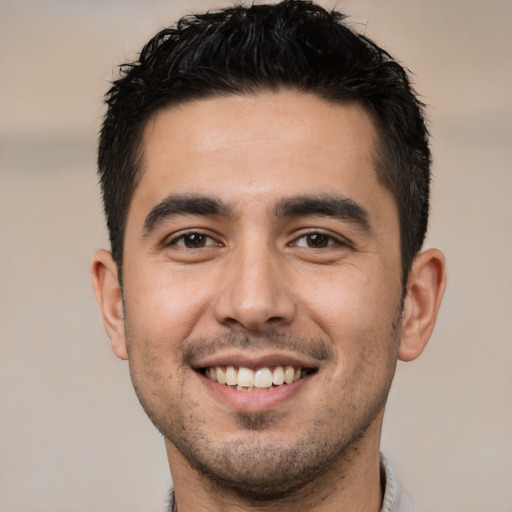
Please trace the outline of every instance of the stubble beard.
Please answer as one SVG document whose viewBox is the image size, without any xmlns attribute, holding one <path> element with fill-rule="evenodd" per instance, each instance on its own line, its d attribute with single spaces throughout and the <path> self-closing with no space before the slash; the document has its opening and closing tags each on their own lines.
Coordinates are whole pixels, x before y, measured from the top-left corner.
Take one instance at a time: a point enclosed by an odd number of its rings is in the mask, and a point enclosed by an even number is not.
<svg viewBox="0 0 512 512">
<path fill-rule="evenodd" d="M 187 396 L 186 387 L 181 387 L 182 395 L 166 408 L 154 402 L 154 395 L 143 392 L 130 360 L 130 369 L 135 390 L 141 404 L 154 425 L 200 475 L 214 487 L 219 487 L 240 499 L 256 502 L 265 502 L 285 499 L 293 496 L 298 490 L 314 484 L 321 477 L 331 473 L 336 474 L 338 479 L 343 479 L 343 468 L 350 466 L 351 459 L 364 441 L 371 427 L 381 420 L 394 373 L 396 360 L 392 355 L 386 363 L 385 377 L 371 396 L 365 395 L 366 400 L 362 402 L 349 395 L 338 405 L 344 413 L 329 411 L 337 420 L 334 427 L 325 423 L 325 411 L 329 409 L 328 401 L 318 405 L 318 415 L 312 410 L 313 424 L 292 442 L 276 442 L 275 427 L 279 424 L 280 412 L 233 412 L 231 420 L 242 433 L 238 436 L 232 436 L 229 443 L 220 443 L 208 433 L 208 426 L 201 418 L 199 405 L 192 396 Z M 387 339 L 390 350 L 400 332 L 400 323 L 393 320 L 391 336 Z M 289 340 L 290 346 L 311 346 L 311 340 Z M 240 346 L 239 338 L 225 342 Z M 279 344 L 286 343 L 286 337 L 279 336 Z M 203 348 L 209 344 L 202 341 Z"/>
<path fill-rule="evenodd" d="M 343 466 L 348 467 L 360 444 L 364 441 L 366 434 L 384 407 L 383 403 L 376 413 L 365 424 L 334 441 L 326 437 L 320 421 L 300 439 L 291 444 L 278 444 L 262 436 L 248 437 L 249 426 L 255 426 L 254 433 L 261 433 L 267 423 L 269 430 L 274 421 L 264 413 L 237 413 L 240 424 L 246 428 L 245 440 L 223 445 L 217 448 L 213 447 L 206 436 L 196 435 L 185 440 L 161 433 L 171 442 L 194 469 L 211 484 L 212 489 L 221 487 L 226 495 L 231 495 L 238 499 L 255 503 L 273 502 L 293 498 L 299 490 L 309 489 L 314 495 L 316 481 L 331 473 L 338 482 L 344 479 Z"/>
</svg>

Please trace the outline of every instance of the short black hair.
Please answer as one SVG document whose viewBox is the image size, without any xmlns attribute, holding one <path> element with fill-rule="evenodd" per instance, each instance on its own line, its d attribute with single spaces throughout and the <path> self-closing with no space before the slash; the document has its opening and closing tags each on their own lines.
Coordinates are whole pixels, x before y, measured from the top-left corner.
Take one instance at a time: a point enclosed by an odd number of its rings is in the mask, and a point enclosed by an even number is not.
<svg viewBox="0 0 512 512">
<path fill-rule="evenodd" d="M 390 54 L 365 36 L 355 32 L 346 24 L 345 15 L 337 11 L 328 11 L 310 1 L 285 0 L 275 5 L 239 6 L 181 18 L 175 26 L 160 31 L 144 46 L 137 61 L 121 66 L 121 73 L 106 95 L 107 111 L 100 134 L 98 166 L 112 252 L 122 278 L 123 241 L 127 215 L 133 193 L 141 177 L 143 160 L 141 142 L 144 129 L 149 119 L 158 111 L 168 106 L 204 98 L 231 94 L 246 95 L 266 91 L 287 90 L 313 94 L 328 101 L 361 104 L 371 116 L 380 137 L 375 151 L 378 180 L 393 194 L 399 214 L 403 281 L 404 287 L 414 258 L 424 242 L 428 222 L 431 156 L 429 146 L 429 137 L 424 118 L 424 107 L 412 87 L 406 71 Z"/>
</svg>

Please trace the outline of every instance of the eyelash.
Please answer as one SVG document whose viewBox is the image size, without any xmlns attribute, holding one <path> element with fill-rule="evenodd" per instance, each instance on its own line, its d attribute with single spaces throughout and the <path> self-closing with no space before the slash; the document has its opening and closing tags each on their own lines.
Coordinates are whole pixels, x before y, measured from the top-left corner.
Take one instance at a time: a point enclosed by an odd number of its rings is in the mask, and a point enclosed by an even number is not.
<svg viewBox="0 0 512 512">
<path fill-rule="evenodd" d="M 212 236 L 202 232 L 198 231 L 192 231 L 183 233 L 173 238 L 168 242 L 165 243 L 166 246 L 177 246 L 186 249 L 202 248 L 212 246 L 220 246 L 221 244 L 215 240 Z M 193 237 L 200 237 L 202 241 L 209 239 L 214 242 L 206 245 L 187 246 L 186 241 L 187 237 L 189 240 Z"/>
<path fill-rule="evenodd" d="M 305 233 L 295 238 L 295 239 L 287 245 L 313 249 L 325 249 L 337 246 L 351 246 L 346 240 L 320 231 L 312 231 L 314 232 Z M 171 239 L 170 241 L 165 243 L 166 246 L 176 246 L 185 249 L 200 249 L 212 246 L 221 246 L 222 244 L 216 241 L 211 235 L 197 231 L 190 231 L 179 235 Z M 319 237 L 318 246 L 308 244 L 314 237 Z M 197 243 L 193 241 L 193 237 L 198 237 Z M 187 246 L 187 239 L 193 243 Z M 301 240 L 305 240 L 304 244 L 297 243 Z M 208 239 L 214 243 L 205 243 Z"/>
<path fill-rule="evenodd" d="M 315 231 L 313 232 L 305 233 L 294 239 L 294 241 L 289 244 L 290 246 L 294 245 L 300 247 L 315 249 L 325 249 L 337 246 L 345 246 L 347 247 L 351 245 L 345 240 L 339 237 L 320 231 Z M 321 238 L 322 242 L 326 241 L 326 246 L 316 247 L 310 246 L 307 241 L 304 245 L 298 244 L 301 239 L 310 240 L 314 237 L 318 237 Z"/>
</svg>

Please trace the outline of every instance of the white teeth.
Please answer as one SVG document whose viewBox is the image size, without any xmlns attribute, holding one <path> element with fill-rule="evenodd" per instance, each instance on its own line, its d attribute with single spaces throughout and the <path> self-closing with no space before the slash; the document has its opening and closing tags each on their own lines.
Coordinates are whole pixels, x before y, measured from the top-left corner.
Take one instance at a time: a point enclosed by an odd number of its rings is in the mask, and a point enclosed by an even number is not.
<svg viewBox="0 0 512 512">
<path fill-rule="evenodd" d="M 284 371 L 282 366 L 277 366 L 279 367 L 276 367 L 273 373 L 273 377 L 272 381 L 274 385 L 280 385 L 284 383 Z"/>
<path fill-rule="evenodd" d="M 247 387 L 254 387 L 254 371 L 248 368 L 242 367 L 239 368 L 238 377 L 238 386 Z"/>
<path fill-rule="evenodd" d="M 237 389 L 248 391 L 265 390 L 275 386 L 279 386 L 285 383 L 290 384 L 298 381 L 304 375 L 300 368 L 296 368 L 292 366 L 277 366 L 272 370 L 268 367 L 262 367 L 255 370 L 245 367 L 226 366 L 226 367 L 217 366 L 205 369 L 205 376 L 211 380 L 216 381 L 220 384 L 231 386 Z"/>
<path fill-rule="evenodd" d="M 221 367 L 217 367 L 215 368 L 217 380 L 220 384 L 225 384 L 226 382 L 225 374 Z"/>
<path fill-rule="evenodd" d="M 285 368 L 284 375 L 284 381 L 288 384 L 290 384 L 294 382 L 295 370 L 292 366 L 288 366 Z"/>
<path fill-rule="evenodd" d="M 228 366 L 226 369 L 225 378 L 226 376 L 226 384 L 231 386 L 233 385 L 237 385 L 238 381 L 238 377 L 237 372 L 233 366 Z"/>
<path fill-rule="evenodd" d="M 273 382 L 272 383 L 273 378 L 272 373 L 269 368 L 261 368 L 256 371 L 254 375 L 254 386 L 258 388 L 269 388 L 272 386 Z"/>
</svg>

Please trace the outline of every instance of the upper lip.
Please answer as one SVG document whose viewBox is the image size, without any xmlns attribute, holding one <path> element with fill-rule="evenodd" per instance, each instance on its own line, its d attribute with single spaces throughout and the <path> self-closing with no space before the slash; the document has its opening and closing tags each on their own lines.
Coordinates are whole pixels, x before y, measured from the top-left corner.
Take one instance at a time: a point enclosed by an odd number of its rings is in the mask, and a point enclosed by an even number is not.
<svg viewBox="0 0 512 512">
<path fill-rule="evenodd" d="M 291 353 L 281 352 L 267 352 L 263 353 L 256 351 L 247 351 L 241 352 L 237 350 L 235 351 L 224 351 L 201 359 L 193 364 L 196 369 L 219 366 L 229 366 L 253 368 L 263 367 L 290 366 L 317 369 L 319 365 L 311 359 L 304 356 Z"/>
</svg>

